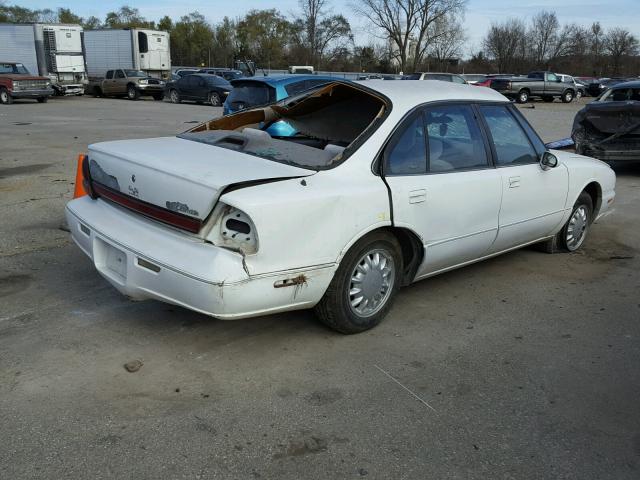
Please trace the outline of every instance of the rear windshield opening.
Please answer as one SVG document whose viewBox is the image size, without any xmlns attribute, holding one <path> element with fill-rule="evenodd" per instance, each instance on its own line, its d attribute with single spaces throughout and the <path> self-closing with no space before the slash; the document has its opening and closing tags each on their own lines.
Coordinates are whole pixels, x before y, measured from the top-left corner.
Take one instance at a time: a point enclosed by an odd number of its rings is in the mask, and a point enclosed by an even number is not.
<svg viewBox="0 0 640 480">
<path fill-rule="evenodd" d="M 234 82 L 234 87 L 227 100 L 233 111 L 237 111 L 256 106 L 263 105 L 275 102 L 276 98 L 276 92 L 274 88 L 261 82 L 250 81 Z"/>
<path fill-rule="evenodd" d="M 204 123 L 178 136 L 184 139 L 201 142 L 279 162 L 316 170 L 330 168 L 336 165 L 350 153 L 349 148 L 357 139 L 363 139 L 371 133 L 377 124 L 376 120 L 385 114 L 387 107 L 383 99 L 358 87 L 343 83 L 332 83 L 266 107 L 249 110 Z M 283 137 L 273 137 L 265 131 L 276 122 L 286 122 L 294 129 L 295 135 Z"/>
</svg>

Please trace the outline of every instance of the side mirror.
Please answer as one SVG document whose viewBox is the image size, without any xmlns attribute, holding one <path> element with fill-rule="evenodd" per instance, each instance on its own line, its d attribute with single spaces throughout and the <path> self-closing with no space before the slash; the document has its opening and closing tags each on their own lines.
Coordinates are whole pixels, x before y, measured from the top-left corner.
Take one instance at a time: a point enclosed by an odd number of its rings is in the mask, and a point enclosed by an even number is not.
<svg viewBox="0 0 640 480">
<path fill-rule="evenodd" d="M 557 167 L 558 163 L 558 160 L 556 156 L 550 152 L 546 151 L 542 156 L 540 160 L 540 165 L 543 170 L 546 170 Z"/>
</svg>

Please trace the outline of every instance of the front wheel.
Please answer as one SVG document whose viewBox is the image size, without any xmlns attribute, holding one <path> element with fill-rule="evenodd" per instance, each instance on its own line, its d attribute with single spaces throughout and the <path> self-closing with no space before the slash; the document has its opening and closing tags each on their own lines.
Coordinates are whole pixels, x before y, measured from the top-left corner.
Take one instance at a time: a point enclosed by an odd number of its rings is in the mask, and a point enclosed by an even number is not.
<svg viewBox="0 0 640 480">
<path fill-rule="evenodd" d="M 140 93 L 138 89 L 133 85 L 129 85 L 127 89 L 127 95 L 128 99 L 133 100 L 138 100 L 140 96 Z"/>
<path fill-rule="evenodd" d="M 334 330 L 346 334 L 360 333 L 376 326 L 387 314 L 400 286 L 403 268 L 401 248 L 395 237 L 385 232 L 378 232 L 367 236 L 356 243 L 347 253 L 340 264 L 327 290 L 315 309 L 317 315 L 322 322 Z"/>
<path fill-rule="evenodd" d="M 13 103 L 13 97 L 11 96 L 6 88 L 0 88 L 0 104 L 8 105 Z"/>
<path fill-rule="evenodd" d="M 570 103 L 572 102 L 574 98 L 574 94 L 573 91 L 569 90 L 565 91 L 567 92 L 564 92 L 561 98 L 562 102 L 565 103 Z"/>
<path fill-rule="evenodd" d="M 555 253 L 559 251 L 566 251 L 573 252 L 579 249 L 584 243 L 589 232 L 590 226 L 593 220 L 593 204 L 591 196 L 585 192 L 582 192 L 575 203 L 570 216 L 568 220 L 560 231 L 554 237 L 539 244 L 540 249 L 547 253 Z"/>
<path fill-rule="evenodd" d="M 181 102 L 180 96 L 176 89 L 172 89 L 170 92 L 170 98 L 171 102 L 177 104 Z"/>
</svg>

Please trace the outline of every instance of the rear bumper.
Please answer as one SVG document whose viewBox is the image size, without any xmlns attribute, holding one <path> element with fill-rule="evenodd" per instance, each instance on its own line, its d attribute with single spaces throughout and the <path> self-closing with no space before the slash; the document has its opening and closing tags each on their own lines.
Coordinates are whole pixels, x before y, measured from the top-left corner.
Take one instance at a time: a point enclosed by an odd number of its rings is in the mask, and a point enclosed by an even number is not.
<svg viewBox="0 0 640 480">
<path fill-rule="evenodd" d="M 14 90 L 10 92 L 11 97 L 16 98 L 38 98 L 51 96 L 54 94 L 54 90 L 50 88 L 46 89 L 28 90 Z"/>
<path fill-rule="evenodd" d="M 70 84 L 66 85 L 57 85 L 57 87 L 63 95 L 80 95 L 84 94 L 85 86 L 82 84 Z"/>
<path fill-rule="evenodd" d="M 321 299 L 335 271 L 335 265 L 307 268 L 256 275 L 248 274 L 241 254 L 206 243 L 202 239 L 184 234 L 104 201 L 82 197 L 68 203 L 65 212 L 73 240 L 92 261 L 100 274 L 122 293 L 135 300 L 154 299 L 173 304 L 222 319 L 236 319 L 278 312 L 312 307 Z M 304 275 L 305 282 L 291 287 L 275 288 L 284 281 Z"/>
</svg>

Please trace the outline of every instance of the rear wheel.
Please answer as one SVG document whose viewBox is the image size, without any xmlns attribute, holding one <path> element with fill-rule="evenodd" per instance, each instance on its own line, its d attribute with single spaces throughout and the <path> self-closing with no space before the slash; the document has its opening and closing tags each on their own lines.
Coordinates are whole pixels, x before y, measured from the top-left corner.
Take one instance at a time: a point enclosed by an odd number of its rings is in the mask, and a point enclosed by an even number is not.
<svg viewBox="0 0 640 480">
<path fill-rule="evenodd" d="M 315 309 L 317 315 L 322 322 L 333 329 L 345 334 L 359 333 L 374 327 L 386 316 L 399 289 L 403 270 L 401 249 L 395 237 L 385 232 L 378 232 L 367 236 L 356 243 L 348 252 L 343 259 L 322 299 Z"/>
<path fill-rule="evenodd" d="M 516 101 L 520 104 L 524 104 L 528 102 L 529 100 L 529 91 L 525 89 L 522 89 L 518 94 Z"/>
<path fill-rule="evenodd" d="M 140 96 L 140 92 L 139 91 L 135 86 L 136 85 L 129 85 L 127 88 L 127 95 L 128 99 L 133 100 L 138 100 Z"/>
<path fill-rule="evenodd" d="M 211 105 L 215 107 L 220 106 L 221 102 L 219 94 L 215 92 L 211 92 L 209 95 L 209 102 Z"/>
<path fill-rule="evenodd" d="M 176 89 L 172 89 L 170 92 L 170 99 L 172 103 L 176 103 L 177 104 L 181 102 L 180 96 Z"/>
<path fill-rule="evenodd" d="M 94 87 L 92 93 L 95 98 L 103 96 L 103 93 L 101 88 L 99 87 Z"/>
<path fill-rule="evenodd" d="M 561 99 L 563 103 L 570 103 L 572 102 L 574 98 L 574 94 L 573 91 L 569 90 L 567 90 L 562 94 Z"/>
<path fill-rule="evenodd" d="M 8 105 L 13 103 L 13 97 L 11 96 L 6 88 L 0 88 L 0 104 Z"/>
</svg>

